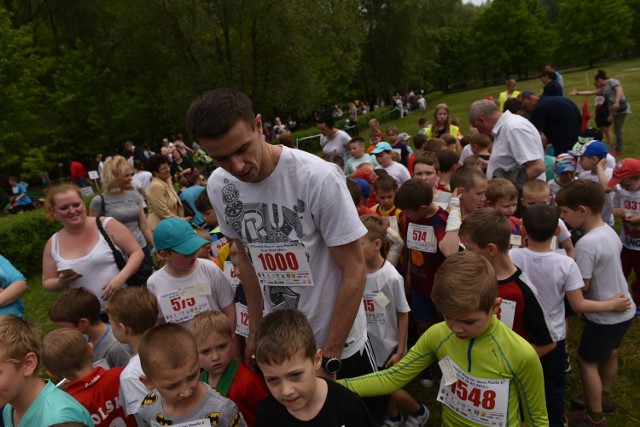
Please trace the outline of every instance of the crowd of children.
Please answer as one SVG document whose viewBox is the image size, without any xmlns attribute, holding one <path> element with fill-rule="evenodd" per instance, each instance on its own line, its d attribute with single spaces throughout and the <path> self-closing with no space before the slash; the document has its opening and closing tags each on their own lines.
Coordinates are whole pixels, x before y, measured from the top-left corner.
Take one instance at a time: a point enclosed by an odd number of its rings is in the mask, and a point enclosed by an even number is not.
<svg viewBox="0 0 640 427">
<path fill-rule="evenodd" d="M 115 290 L 103 311 L 97 296 L 81 287 L 62 293 L 48 311 L 56 328 L 40 342 L 36 329 L 21 318 L 0 315 L 0 402 L 5 426 L 95 425 L 100 426 L 172 425 L 207 426 L 375 426 L 425 426 L 431 414 L 428 407 L 402 388 L 417 376 L 423 385 L 439 384 L 437 400 L 442 403 L 443 425 L 460 426 L 496 425 L 509 426 L 608 426 L 605 413 L 615 410 L 611 394 L 617 371 L 618 350 L 640 304 L 640 280 L 626 284 L 631 271 L 640 273 L 640 160 L 627 158 L 610 168 L 607 147 L 599 139 L 580 144 L 570 153 L 556 156 L 552 180 L 529 180 L 519 189 L 507 178 L 488 179 L 485 173 L 492 140 L 479 133 L 465 139 L 450 119 L 447 105 L 439 104 L 430 127 L 425 120 L 411 150 L 409 135 L 392 126 L 383 134 L 375 128 L 371 133 L 369 154 L 364 139 L 356 136 L 346 144 L 344 170 L 348 187 L 367 233 L 360 240 L 367 274 L 362 300 L 367 322 L 367 333 L 378 372 L 333 382 L 317 376 L 325 364 L 308 318 L 297 309 L 280 309 L 262 318 L 253 340 L 256 366 L 246 366 L 242 359 L 250 322 L 238 264 L 238 248 L 221 235 L 214 210 L 205 191 L 192 204 L 201 215 L 204 226 L 195 228 L 182 218 L 164 218 L 152 233 L 156 254 L 164 265 L 150 277 L 146 287 Z M 566 318 L 573 311 L 584 314 L 585 325 L 575 353 L 585 394 L 572 397 L 571 404 L 579 409 L 565 414 L 565 378 L 568 360 Z M 389 395 L 385 420 L 376 420 L 360 397 Z M 40 379 L 40 364 L 59 385 Z M 616 217 L 622 223 L 619 237 L 612 228 Z"/>
</svg>

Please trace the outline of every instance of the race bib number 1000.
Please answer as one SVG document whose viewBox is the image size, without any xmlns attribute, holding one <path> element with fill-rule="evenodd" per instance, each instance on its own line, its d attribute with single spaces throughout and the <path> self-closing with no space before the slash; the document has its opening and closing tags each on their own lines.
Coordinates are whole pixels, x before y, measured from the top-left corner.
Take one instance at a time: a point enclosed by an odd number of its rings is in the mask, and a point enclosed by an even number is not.
<svg viewBox="0 0 640 427">
<path fill-rule="evenodd" d="M 459 368 L 452 360 L 448 361 L 454 372 L 455 381 L 447 386 L 443 380 L 436 400 L 443 403 L 459 415 L 469 420 L 484 426 L 507 426 L 507 419 L 509 384 L 509 379 L 489 379 L 477 378 Z"/>
<path fill-rule="evenodd" d="M 249 250 L 258 279 L 263 286 L 313 286 L 313 281 L 310 268 L 303 245 L 298 242 L 286 242 L 284 243 L 261 243 L 249 245 Z"/>
</svg>

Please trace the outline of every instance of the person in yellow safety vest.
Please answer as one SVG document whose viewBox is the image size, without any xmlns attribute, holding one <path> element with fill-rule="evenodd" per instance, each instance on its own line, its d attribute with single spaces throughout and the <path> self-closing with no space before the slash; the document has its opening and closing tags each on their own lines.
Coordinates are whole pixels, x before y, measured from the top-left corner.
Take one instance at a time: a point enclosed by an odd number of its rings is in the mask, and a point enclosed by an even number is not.
<svg viewBox="0 0 640 427">
<path fill-rule="evenodd" d="M 508 99 L 517 98 L 521 91 L 516 90 L 516 80 L 510 78 L 506 83 L 506 90 L 500 93 L 498 101 L 499 101 L 499 109 L 502 113 L 504 110 L 504 104 Z"/>
<path fill-rule="evenodd" d="M 450 123 L 449 110 L 447 104 L 442 103 L 437 105 L 434 111 L 434 116 L 433 125 L 427 127 L 425 133 L 428 138 L 440 138 L 444 134 L 450 134 L 459 139 L 462 135 L 458 127 Z"/>
</svg>

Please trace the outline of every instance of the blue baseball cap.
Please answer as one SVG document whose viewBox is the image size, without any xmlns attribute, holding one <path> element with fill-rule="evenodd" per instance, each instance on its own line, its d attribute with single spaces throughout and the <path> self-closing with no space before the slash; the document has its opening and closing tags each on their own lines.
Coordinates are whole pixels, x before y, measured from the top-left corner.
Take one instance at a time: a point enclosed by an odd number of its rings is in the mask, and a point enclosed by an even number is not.
<svg viewBox="0 0 640 427">
<path fill-rule="evenodd" d="M 157 226 L 153 234 L 153 238 L 156 250 L 170 250 L 185 256 L 193 254 L 199 250 L 204 245 L 211 242 L 197 235 L 195 231 L 189 223 L 183 219 L 175 217 L 163 219 Z"/>
<path fill-rule="evenodd" d="M 393 148 L 390 144 L 386 142 L 380 142 L 376 144 L 375 148 L 372 152 L 373 155 L 378 154 L 384 151 L 393 151 Z"/>
<path fill-rule="evenodd" d="M 364 199 L 368 199 L 370 195 L 371 187 L 367 181 L 361 178 L 354 178 L 354 179 L 358 184 L 361 190 L 361 194 L 363 198 Z"/>
<path fill-rule="evenodd" d="M 556 159 L 555 166 L 555 173 L 559 174 L 567 172 L 575 172 L 577 167 L 575 158 L 570 155 L 566 153 L 561 153 L 563 154 L 558 155 Z"/>
<path fill-rule="evenodd" d="M 607 157 L 608 152 L 608 148 L 603 142 L 598 140 L 594 140 L 585 144 L 572 153 L 574 155 L 577 157 L 586 156 L 591 156 L 596 157 L 601 159 Z"/>
</svg>

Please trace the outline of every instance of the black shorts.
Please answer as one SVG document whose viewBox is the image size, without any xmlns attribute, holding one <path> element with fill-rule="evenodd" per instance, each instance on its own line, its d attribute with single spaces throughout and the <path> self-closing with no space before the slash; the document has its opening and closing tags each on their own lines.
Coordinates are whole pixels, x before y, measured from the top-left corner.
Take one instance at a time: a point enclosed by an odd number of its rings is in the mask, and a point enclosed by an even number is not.
<svg viewBox="0 0 640 427">
<path fill-rule="evenodd" d="M 607 127 L 611 126 L 612 122 L 609 118 L 610 116 L 608 108 L 596 108 L 595 120 L 597 127 Z"/>
<path fill-rule="evenodd" d="M 587 319 L 583 330 L 578 349 L 578 355 L 584 360 L 591 363 L 598 363 L 607 359 L 613 350 L 618 349 L 626 332 L 629 328 L 634 318 L 627 321 L 615 324 L 597 324 Z"/>
</svg>

